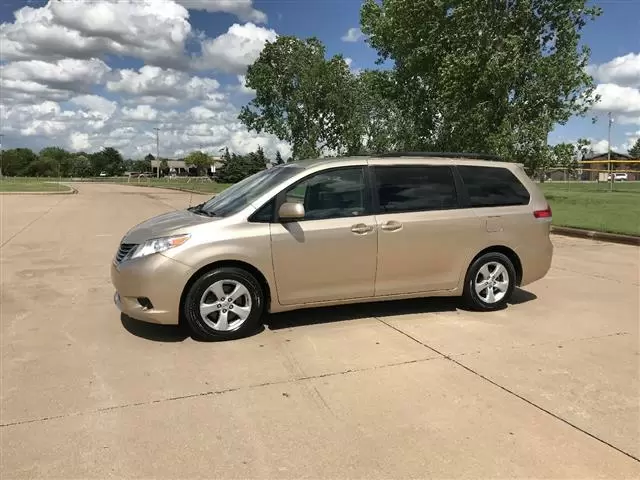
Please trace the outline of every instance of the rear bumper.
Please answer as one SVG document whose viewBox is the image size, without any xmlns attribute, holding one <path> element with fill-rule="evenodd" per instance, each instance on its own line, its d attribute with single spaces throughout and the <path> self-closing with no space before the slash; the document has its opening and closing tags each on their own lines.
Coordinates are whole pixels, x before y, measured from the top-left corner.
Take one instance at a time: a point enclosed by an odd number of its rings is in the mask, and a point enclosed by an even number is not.
<svg viewBox="0 0 640 480">
<path fill-rule="evenodd" d="M 543 278 L 548 272 L 551 266 L 553 254 L 553 244 L 548 237 L 545 242 L 541 244 L 539 243 L 518 249 L 517 253 L 521 261 L 523 274 L 520 286 L 525 286 Z"/>
<path fill-rule="evenodd" d="M 111 271 L 111 281 L 115 288 L 114 302 L 121 312 L 135 319 L 158 324 L 179 324 L 180 300 L 184 287 L 193 273 L 190 267 L 159 254 L 155 254 L 148 257 L 125 261 L 118 265 L 112 262 Z M 140 303 L 139 299 L 147 299 L 153 304 L 151 308 Z"/>
</svg>

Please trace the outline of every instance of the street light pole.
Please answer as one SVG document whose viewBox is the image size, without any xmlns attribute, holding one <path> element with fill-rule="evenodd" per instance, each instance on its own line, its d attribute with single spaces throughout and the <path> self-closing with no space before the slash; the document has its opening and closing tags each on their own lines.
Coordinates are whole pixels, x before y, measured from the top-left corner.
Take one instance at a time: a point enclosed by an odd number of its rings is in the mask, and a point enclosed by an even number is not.
<svg viewBox="0 0 640 480">
<path fill-rule="evenodd" d="M 158 163 L 157 170 L 157 178 L 161 177 L 160 176 L 160 168 L 159 147 L 159 133 L 160 129 L 156 126 L 154 129 L 156 133 L 156 159 Z"/>
<path fill-rule="evenodd" d="M 608 161 L 609 169 L 610 191 L 613 191 L 613 186 L 614 178 L 612 166 L 611 161 L 611 128 L 613 121 L 611 112 L 608 112 L 608 153 L 607 157 Z"/>
</svg>

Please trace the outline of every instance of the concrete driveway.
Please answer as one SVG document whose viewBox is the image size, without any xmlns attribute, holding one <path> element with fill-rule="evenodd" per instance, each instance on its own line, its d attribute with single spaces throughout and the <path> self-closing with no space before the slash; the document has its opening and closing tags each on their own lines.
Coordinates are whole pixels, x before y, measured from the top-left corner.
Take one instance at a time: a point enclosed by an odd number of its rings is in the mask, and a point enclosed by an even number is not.
<svg viewBox="0 0 640 480">
<path fill-rule="evenodd" d="M 1 478 L 178 478 L 509 478 L 638 478 L 640 474 L 639 347 L 639 248 L 557 237 L 553 268 L 545 279 L 519 292 L 508 310 L 484 315 L 460 310 L 455 300 L 437 299 L 291 312 L 269 317 L 264 331 L 248 339 L 221 343 L 196 343 L 182 329 L 142 324 L 122 318 L 113 304 L 108 267 L 122 235 L 133 225 L 150 216 L 199 202 L 204 198 L 172 191 L 101 184 L 79 184 L 77 196 L 1 196 L 2 311 L 1 316 Z"/>
</svg>

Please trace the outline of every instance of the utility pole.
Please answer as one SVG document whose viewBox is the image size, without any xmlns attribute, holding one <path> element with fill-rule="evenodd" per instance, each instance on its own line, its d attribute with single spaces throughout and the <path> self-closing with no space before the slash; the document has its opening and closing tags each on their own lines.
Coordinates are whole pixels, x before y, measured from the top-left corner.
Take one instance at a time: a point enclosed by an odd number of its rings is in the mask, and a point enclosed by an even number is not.
<svg viewBox="0 0 640 480">
<path fill-rule="evenodd" d="M 160 129 L 156 126 L 154 129 L 156 133 L 156 161 L 158 162 L 157 171 L 157 178 L 161 177 L 160 176 L 160 167 L 159 146 L 159 133 Z"/>
<path fill-rule="evenodd" d="M 613 191 L 614 176 L 612 167 L 611 158 L 611 127 L 613 122 L 612 113 L 608 111 L 608 153 L 607 157 L 608 161 L 609 169 L 610 191 Z"/>
</svg>

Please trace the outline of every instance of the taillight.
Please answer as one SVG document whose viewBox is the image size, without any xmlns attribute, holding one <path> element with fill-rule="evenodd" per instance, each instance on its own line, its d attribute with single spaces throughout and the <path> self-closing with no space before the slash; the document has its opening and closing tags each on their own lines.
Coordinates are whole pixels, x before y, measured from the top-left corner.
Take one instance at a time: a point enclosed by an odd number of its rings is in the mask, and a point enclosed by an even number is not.
<svg viewBox="0 0 640 480">
<path fill-rule="evenodd" d="M 533 212 L 535 217 L 536 218 L 540 219 L 541 218 L 551 218 L 552 216 L 552 211 L 550 206 L 547 206 L 547 208 L 543 210 L 537 210 Z"/>
</svg>

